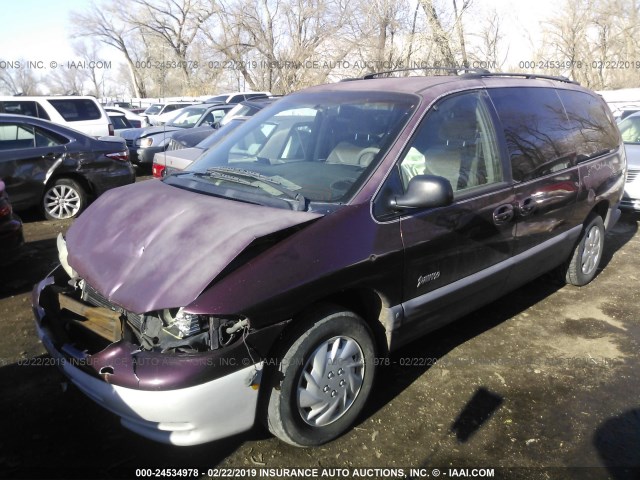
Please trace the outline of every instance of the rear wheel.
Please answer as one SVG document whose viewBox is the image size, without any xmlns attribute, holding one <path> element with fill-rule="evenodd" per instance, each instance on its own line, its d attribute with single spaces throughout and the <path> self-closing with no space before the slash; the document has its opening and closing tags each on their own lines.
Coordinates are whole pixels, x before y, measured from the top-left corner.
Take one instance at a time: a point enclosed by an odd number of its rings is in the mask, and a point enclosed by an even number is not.
<svg viewBox="0 0 640 480">
<path fill-rule="evenodd" d="M 42 202 L 42 206 L 45 217 L 50 220 L 56 220 L 74 218 L 82 211 L 86 203 L 86 193 L 79 183 L 69 178 L 59 178 L 46 187 Z"/>
<path fill-rule="evenodd" d="M 565 279 L 567 283 L 578 286 L 583 286 L 590 282 L 595 276 L 603 253 L 605 232 L 602 218 L 594 214 L 588 218 L 582 233 L 580 240 L 573 253 L 566 270 Z"/>
<path fill-rule="evenodd" d="M 362 319 L 353 312 L 343 311 L 336 307 L 326 307 L 305 321 L 303 330 L 286 343 L 267 396 L 267 422 L 269 430 L 276 436 L 287 443 L 298 446 L 317 446 L 332 440 L 347 430 L 353 423 L 361 411 L 369 395 L 373 383 L 375 348 L 370 329 Z"/>
</svg>

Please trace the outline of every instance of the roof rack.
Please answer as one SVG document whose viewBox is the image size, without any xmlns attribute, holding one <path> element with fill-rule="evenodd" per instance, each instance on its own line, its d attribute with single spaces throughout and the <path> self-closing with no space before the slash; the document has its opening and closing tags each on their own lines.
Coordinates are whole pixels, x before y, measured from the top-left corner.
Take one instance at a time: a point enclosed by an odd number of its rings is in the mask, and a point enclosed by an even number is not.
<svg viewBox="0 0 640 480">
<path fill-rule="evenodd" d="M 373 79 L 379 76 L 393 73 L 411 71 L 423 71 L 427 70 L 454 73 L 463 77 L 477 78 L 490 77 L 518 77 L 530 79 L 545 79 L 575 84 L 579 84 L 579 82 L 570 79 L 564 76 L 558 76 L 544 75 L 525 73 L 491 72 L 485 69 L 477 68 L 473 69 L 464 67 L 430 67 L 422 68 L 416 67 L 414 68 L 406 68 L 370 73 L 360 78 L 365 79 Z M 345 81 L 356 80 L 352 78 L 348 78 L 340 81 Z"/>
<path fill-rule="evenodd" d="M 472 69 L 465 67 L 423 67 L 425 68 L 417 67 L 413 67 L 411 68 L 406 68 L 384 71 L 371 73 L 363 76 L 362 79 L 373 79 L 380 75 L 384 75 L 394 73 L 410 71 L 423 71 L 427 70 L 434 71 L 442 71 L 459 74 L 457 72 L 461 72 L 479 75 L 490 74 L 489 70 L 481 69 Z"/>
<path fill-rule="evenodd" d="M 520 73 L 496 72 L 494 73 L 490 72 L 486 72 L 478 76 L 487 77 L 518 77 L 530 79 L 545 79 L 564 82 L 566 83 L 579 84 L 579 82 L 569 79 L 568 77 L 562 76 L 542 75 L 538 74 Z"/>
</svg>

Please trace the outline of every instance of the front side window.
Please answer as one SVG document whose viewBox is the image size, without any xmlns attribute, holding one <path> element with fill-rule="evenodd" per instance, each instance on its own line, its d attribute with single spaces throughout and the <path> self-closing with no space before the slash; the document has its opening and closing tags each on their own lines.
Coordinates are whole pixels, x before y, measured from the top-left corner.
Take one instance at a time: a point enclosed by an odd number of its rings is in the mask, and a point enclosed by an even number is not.
<svg viewBox="0 0 640 480">
<path fill-rule="evenodd" d="M 495 106 L 501 121 L 509 151 L 514 181 L 519 182 L 531 180 L 569 167 L 575 164 L 577 153 L 570 134 L 572 129 L 562 104 L 555 89 L 549 88 L 521 87 L 489 89 L 489 94 Z"/>
<path fill-rule="evenodd" d="M 454 194 L 458 195 L 462 192 L 504 181 L 495 131 L 485 100 L 486 92 L 469 92 L 446 98 L 433 107 L 421 124 L 400 164 L 401 177 L 405 190 L 411 178 L 417 175 L 434 175 L 444 177 L 451 183 Z"/>
<path fill-rule="evenodd" d="M 147 108 L 144 112 L 145 115 L 154 115 L 159 114 L 163 107 L 163 104 L 153 104 Z"/>
<path fill-rule="evenodd" d="M 191 176 L 216 187 L 223 195 L 239 198 L 244 194 L 259 204 L 263 198 L 272 197 L 290 203 L 297 202 L 296 208 L 300 208 L 300 202 L 306 202 L 306 207 L 315 202 L 339 204 L 347 202 L 374 169 L 409 117 L 418 100 L 413 95 L 376 92 L 334 92 L 295 95 L 277 103 L 241 124 L 188 168 L 185 177 Z"/>
<path fill-rule="evenodd" d="M 4 101 L 4 113 L 10 114 L 25 115 L 34 117 L 38 117 L 38 107 L 36 101 Z"/>
</svg>

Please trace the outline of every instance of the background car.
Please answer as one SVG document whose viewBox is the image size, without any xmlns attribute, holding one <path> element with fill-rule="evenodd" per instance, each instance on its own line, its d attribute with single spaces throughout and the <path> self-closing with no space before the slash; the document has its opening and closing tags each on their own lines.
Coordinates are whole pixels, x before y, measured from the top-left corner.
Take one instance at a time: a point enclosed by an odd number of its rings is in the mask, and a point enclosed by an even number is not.
<svg viewBox="0 0 640 480">
<path fill-rule="evenodd" d="M 152 175 L 158 178 L 186 168 L 206 150 L 210 148 L 228 133 L 249 117 L 276 101 L 279 97 L 268 97 L 245 101 L 233 107 L 219 122 L 220 129 L 214 133 L 206 129 L 195 129 L 185 132 L 175 132 L 165 151 L 155 154 L 152 167 Z"/>
<path fill-rule="evenodd" d="M 635 113 L 622 120 L 618 125 L 624 144 L 627 156 L 628 168 L 624 195 L 620 207 L 626 210 L 640 212 L 640 113 Z"/>
<path fill-rule="evenodd" d="M 152 125 L 156 125 L 157 118 L 159 115 L 183 108 L 187 106 L 194 105 L 195 102 L 173 102 L 155 103 L 149 106 L 141 115 L 146 116 L 151 126 Z"/>
<path fill-rule="evenodd" d="M 225 103 L 236 104 L 246 100 L 257 98 L 262 98 L 270 96 L 272 94 L 269 92 L 231 92 L 233 93 L 228 93 L 216 95 L 205 100 L 205 103 L 215 103 L 220 102 Z"/>
<path fill-rule="evenodd" d="M 117 132 L 121 130 L 130 129 L 135 127 L 131 124 L 124 114 L 117 112 L 109 112 L 108 115 L 110 120 L 114 127 L 114 131 Z"/>
<path fill-rule="evenodd" d="M 14 213 L 7 194 L 5 190 L 5 183 L 0 179 L 0 266 L 6 265 L 16 259 L 20 249 L 24 242 L 22 223 L 19 217 Z"/>
<path fill-rule="evenodd" d="M 134 182 L 135 177 L 124 140 L 119 137 L 105 137 L 98 139 L 85 135 L 79 131 L 36 118 L 26 116 L 0 114 L 0 176 L 6 185 L 6 189 L 16 210 L 39 206 L 47 219 L 63 219 L 76 217 L 91 200 L 109 189 Z"/>
<path fill-rule="evenodd" d="M 105 111 L 95 98 L 90 96 L 0 96 L 0 113 L 26 115 L 52 121 L 57 124 L 64 125 L 94 137 L 114 135 L 114 130 Z"/>
<path fill-rule="evenodd" d="M 140 128 L 151 125 L 150 124 L 147 117 L 134 113 L 126 108 L 117 106 L 105 106 L 104 108 L 107 114 L 115 113 L 119 113 L 123 114 L 131 124 L 133 128 Z"/>
<path fill-rule="evenodd" d="M 205 138 L 194 147 L 169 150 L 155 154 L 152 169 L 152 173 L 153 177 L 160 178 L 173 173 L 183 170 L 193 163 L 202 153 L 212 147 L 243 122 L 250 117 L 236 117 L 230 122 L 216 130 Z M 172 142 L 176 139 L 172 139 Z"/>
<path fill-rule="evenodd" d="M 156 126 L 137 129 L 124 130 L 118 134 L 126 140 L 130 152 L 132 163 L 152 165 L 154 155 L 165 150 L 169 142 L 175 133 L 186 129 L 190 130 L 200 127 L 209 132 L 213 132 L 213 126 L 219 122 L 233 106 L 225 104 L 210 105 L 206 104 L 200 104 L 185 108 L 171 121 L 162 126 Z"/>
</svg>

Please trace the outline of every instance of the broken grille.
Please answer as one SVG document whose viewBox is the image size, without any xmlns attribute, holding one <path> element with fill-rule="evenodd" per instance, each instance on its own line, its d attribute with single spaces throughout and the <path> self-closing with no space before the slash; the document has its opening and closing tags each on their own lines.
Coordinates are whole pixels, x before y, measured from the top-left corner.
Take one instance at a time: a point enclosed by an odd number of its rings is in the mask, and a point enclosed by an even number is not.
<svg viewBox="0 0 640 480">
<path fill-rule="evenodd" d="M 92 287 L 85 282 L 82 294 L 82 300 L 96 307 L 103 307 L 116 312 L 126 315 L 128 321 L 139 330 L 142 331 L 144 317 L 141 315 L 126 311 L 126 310 L 113 304 L 105 297 Z"/>
</svg>

